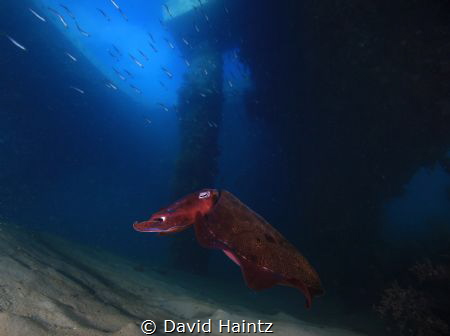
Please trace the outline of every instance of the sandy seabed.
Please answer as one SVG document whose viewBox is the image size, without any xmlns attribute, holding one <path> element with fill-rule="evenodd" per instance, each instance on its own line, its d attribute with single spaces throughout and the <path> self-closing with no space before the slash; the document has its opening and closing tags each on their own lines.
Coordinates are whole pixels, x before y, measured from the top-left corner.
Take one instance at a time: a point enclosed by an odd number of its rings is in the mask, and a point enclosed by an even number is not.
<svg viewBox="0 0 450 336">
<path fill-rule="evenodd" d="M 103 251 L 81 246 L 52 236 L 31 233 L 19 228 L 0 223 L 0 336 L 51 336 L 55 335 L 82 336 L 127 336 L 144 335 L 141 329 L 141 323 L 148 319 L 154 320 L 159 327 L 155 335 L 164 335 L 164 320 L 172 320 L 180 322 L 212 321 L 211 333 L 186 332 L 183 334 L 202 335 L 227 335 L 227 332 L 219 333 L 218 320 L 240 323 L 244 320 L 251 322 L 261 321 L 274 323 L 271 335 L 290 336 L 356 336 L 360 334 L 347 330 L 310 324 L 281 313 L 273 315 L 263 315 L 242 307 L 230 307 L 210 299 L 196 295 L 156 272 L 150 271 L 140 272 L 136 271 L 136 265 L 130 261 Z M 242 332 L 228 334 L 251 335 L 254 333 Z M 167 335 L 176 335 L 181 333 L 174 332 Z"/>
</svg>

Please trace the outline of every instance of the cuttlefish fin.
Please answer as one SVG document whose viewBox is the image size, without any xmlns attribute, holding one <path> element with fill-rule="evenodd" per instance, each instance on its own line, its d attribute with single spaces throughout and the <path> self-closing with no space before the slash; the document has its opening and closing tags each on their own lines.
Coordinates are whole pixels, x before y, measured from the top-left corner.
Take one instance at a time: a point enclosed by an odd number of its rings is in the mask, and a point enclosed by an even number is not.
<svg viewBox="0 0 450 336">
<path fill-rule="evenodd" d="M 240 260 L 240 264 L 243 275 L 248 287 L 258 291 L 269 288 L 275 285 L 281 281 L 281 277 L 277 274 L 267 269 L 256 266 L 255 264 L 249 261 L 244 260 Z"/>
</svg>

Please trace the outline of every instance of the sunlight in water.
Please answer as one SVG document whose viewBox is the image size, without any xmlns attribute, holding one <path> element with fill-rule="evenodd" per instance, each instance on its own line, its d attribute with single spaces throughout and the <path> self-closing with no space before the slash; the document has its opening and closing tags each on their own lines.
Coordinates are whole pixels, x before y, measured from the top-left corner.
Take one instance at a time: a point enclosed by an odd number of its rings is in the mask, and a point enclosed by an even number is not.
<svg viewBox="0 0 450 336">
<path fill-rule="evenodd" d="M 121 90 L 138 100 L 153 107 L 163 106 L 170 109 L 176 102 L 176 93 L 182 79 L 183 74 L 187 67 L 181 56 L 174 39 L 164 25 L 162 18 L 164 14 L 163 1 L 152 1 L 138 0 L 130 1 L 90 0 L 66 1 L 62 2 L 58 0 L 35 0 L 33 11 L 47 21 L 41 24 L 53 24 L 71 41 L 74 47 L 60 55 L 74 61 L 83 55 L 104 74 L 105 78 L 92 78 L 93 81 L 104 81 L 106 89 Z M 40 19 L 30 11 L 30 20 Z"/>
</svg>

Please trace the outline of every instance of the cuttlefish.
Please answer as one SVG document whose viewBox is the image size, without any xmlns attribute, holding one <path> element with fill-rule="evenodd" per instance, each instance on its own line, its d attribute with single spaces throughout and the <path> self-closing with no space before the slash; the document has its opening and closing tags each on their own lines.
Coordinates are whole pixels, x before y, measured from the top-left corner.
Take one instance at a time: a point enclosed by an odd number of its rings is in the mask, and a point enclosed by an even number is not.
<svg viewBox="0 0 450 336">
<path fill-rule="evenodd" d="M 140 232 L 154 232 L 164 235 L 176 233 L 187 229 L 193 225 L 195 230 L 196 238 L 202 247 L 222 250 L 228 257 L 240 267 L 247 285 L 254 290 L 262 290 L 278 284 L 294 287 L 303 292 L 306 298 L 306 307 L 310 307 L 314 296 L 324 294 L 318 274 L 306 259 L 294 246 L 263 218 L 244 204 L 236 197 L 228 191 L 212 189 L 205 189 L 188 195 L 169 206 L 160 210 L 151 216 L 149 220 L 132 224 L 134 229 Z"/>
</svg>

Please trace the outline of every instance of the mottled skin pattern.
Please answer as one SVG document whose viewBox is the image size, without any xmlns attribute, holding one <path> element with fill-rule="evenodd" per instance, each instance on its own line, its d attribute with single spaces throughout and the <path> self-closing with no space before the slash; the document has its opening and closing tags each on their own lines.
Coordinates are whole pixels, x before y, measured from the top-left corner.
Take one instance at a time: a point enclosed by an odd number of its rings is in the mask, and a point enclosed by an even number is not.
<svg viewBox="0 0 450 336">
<path fill-rule="evenodd" d="M 174 223 L 168 223 L 168 217 L 179 212 L 184 213 L 183 217 L 178 216 L 177 222 L 182 222 L 183 230 L 193 223 L 198 241 L 203 247 L 224 250 L 241 268 L 247 284 L 251 289 L 260 290 L 279 284 L 291 286 L 299 289 L 305 294 L 307 301 L 307 307 L 311 306 L 312 297 L 323 293 L 318 275 L 309 263 L 290 242 L 285 239 L 281 234 L 259 215 L 254 212 L 228 191 L 219 191 L 212 189 L 207 189 L 187 196 L 173 205 L 154 214 L 149 221 L 134 224 L 135 229 L 139 231 L 152 232 L 176 232 L 181 231 L 179 226 L 174 227 Z M 198 194 L 208 192 L 210 197 L 199 199 Z M 161 225 L 161 215 L 165 217 L 164 222 L 165 226 Z"/>
</svg>

